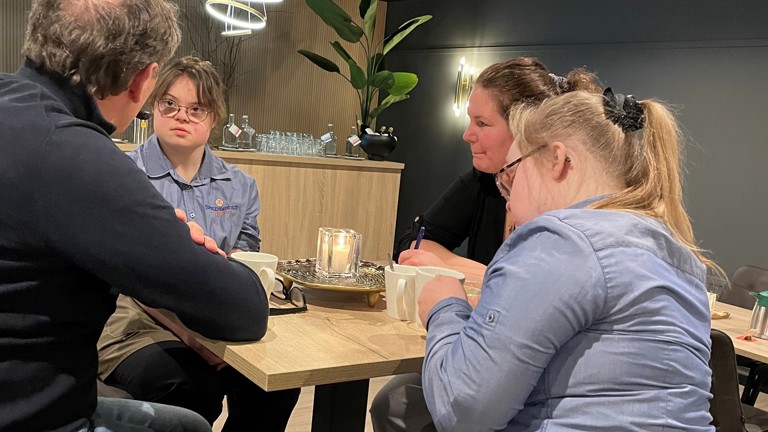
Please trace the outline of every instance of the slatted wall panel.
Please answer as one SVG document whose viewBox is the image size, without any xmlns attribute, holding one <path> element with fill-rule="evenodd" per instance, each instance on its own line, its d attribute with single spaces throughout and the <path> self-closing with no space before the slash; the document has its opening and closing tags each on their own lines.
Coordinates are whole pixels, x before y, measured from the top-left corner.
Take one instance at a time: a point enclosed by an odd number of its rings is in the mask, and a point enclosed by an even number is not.
<svg viewBox="0 0 768 432">
<path fill-rule="evenodd" d="M 31 0 L 0 0 L 0 72 L 14 72 L 19 66 L 23 57 L 20 53 L 23 43 L 26 26 L 26 16 L 31 4 Z"/>
<path fill-rule="evenodd" d="M 249 114 L 252 126 L 259 133 L 267 133 L 271 130 L 291 131 L 311 133 L 316 137 L 324 133 L 329 122 L 333 123 L 339 136 L 345 137 L 354 124 L 355 114 L 359 112 L 357 97 L 348 82 L 341 77 L 321 70 L 295 52 L 299 49 L 307 49 L 339 62 L 340 60 L 328 42 L 341 39 L 308 8 L 303 0 L 284 0 L 281 4 L 267 4 L 267 25 L 242 43 L 236 73 L 241 75 L 230 92 L 230 110 L 239 119 L 242 114 Z M 22 58 L 19 53 L 23 40 L 26 16 L 31 0 L 0 0 L 0 31 L 3 36 L 0 52 L 0 71 L 15 71 Z M 214 44 L 221 40 L 222 24 L 213 24 L 203 10 L 204 0 L 178 0 L 182 18 L 191 22 L 183 22 L 184 40 L 176 55 L 185 55 L 193 52 L 192 26 L 197 26 L 197 32 L 209 33 L 210 43 Z M 387 4 L 379 1 L 377 41 L 382 39 Z M 338 0 L 339 5 L 354 17 L 359 16 L 357 10 L 360 0 Z M 362 48 L 342 41 L 346 49 L 363 65 Z M 342 65 L 342 71 L 347 73 L 348 68 Z"/>
</svg>

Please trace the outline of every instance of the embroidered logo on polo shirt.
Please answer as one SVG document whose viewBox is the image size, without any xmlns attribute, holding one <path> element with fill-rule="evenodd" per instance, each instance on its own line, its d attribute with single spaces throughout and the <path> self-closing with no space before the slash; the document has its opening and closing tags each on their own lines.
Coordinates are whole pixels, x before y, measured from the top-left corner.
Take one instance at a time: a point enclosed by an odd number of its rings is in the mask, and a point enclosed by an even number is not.
<svg viewBox="0 0 768 432">
<path fill-rule="evenodd" d="M 205 205 L 206 210 L 210 210 L 214 216 L 223 216 L 234 213 L 240 206 L 234 205 L 225 205 L 224 200 L 219 198 L 214 201 L 215 206 Z"/>
</svg>

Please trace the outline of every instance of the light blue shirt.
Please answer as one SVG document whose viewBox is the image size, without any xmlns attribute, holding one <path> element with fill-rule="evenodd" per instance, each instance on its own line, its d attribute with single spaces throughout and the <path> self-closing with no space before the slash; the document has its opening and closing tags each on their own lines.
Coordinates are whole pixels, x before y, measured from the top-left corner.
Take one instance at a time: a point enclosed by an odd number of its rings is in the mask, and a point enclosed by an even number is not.
<svg viewBox="0 0 768 432">
<path fill-rule="evenodd" d="M 255 180 L 234 166 L 225 162 L 213 154 L 207 145 L 200 168 L 190 183 L 176 173 L 170 162 L 160 148 L 156 135 L 152 135 L 146 142 L 128 154 L 147 175 L 149 180 L 171 205 L 186 212 L 188 221 L 197 222 L 204 230 L 207 235 L 214 239 L 222 250 L 228 253 L 233 248 L 249 251 L 260 251 L 260 233 L 257 219 L 260 209 L 259 196 Z"/>
<path fill-rule="evenodd" d="M 657 221 L 626 212 L 573 208 L 546 213 L 517 229 L 501 247 L 486 271 L 481 299 L 474 312 L 465 301 L 450 297 L 436 304 L 428 318 L 427 350 L 423 368 L 423 384 L 426 401 L 438 430 L 445 431 L 668 431 L 713 431 L 709 411 L 710 387 L 710 314 L 706 295 L 704 266 Z"/>
</svg>

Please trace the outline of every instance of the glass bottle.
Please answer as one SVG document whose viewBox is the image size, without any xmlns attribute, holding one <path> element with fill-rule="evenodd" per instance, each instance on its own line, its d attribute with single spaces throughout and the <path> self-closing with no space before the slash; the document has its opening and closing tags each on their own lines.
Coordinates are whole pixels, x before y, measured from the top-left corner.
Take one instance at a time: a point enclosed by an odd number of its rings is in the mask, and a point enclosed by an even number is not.
<svg viewBox="0 0 768 432">
<path fill-rule="evenodd" d="M 351 134 L 346 141 L 345 156 L 350 157 L 358 157 L 359 149 L 358 144 L 359 146 L 360 140 L 357 135 L 357 131 L 356 127 L 351 127 Z"/>
<path fill-rule="evenodd" d="M 329 123 L 328 126 L 328 132 L 321 137 L 321 139 L 325 146 L 325 156 L 337 156 L 337 139 L 333 131 L 333 124 Z"/>
<path fill-rule="evenodd" d="M 240 134 L 241 130 L 235 123 L 235 115 L 230 113 L 227 124 L 223 127 L 222 142 L 222 148 L 235 148 L 238 146 L 237 141 Z"/>
<path fill-rule="evenodd" d="M 253 135 L 255 134 L 255 130 L 249 125 L 249 115 L 242 115 L 242 125 L 240 126 L 241 132 L 237 137 L 237 147 L 243 149 L 253 149 Z"/>
</svg>

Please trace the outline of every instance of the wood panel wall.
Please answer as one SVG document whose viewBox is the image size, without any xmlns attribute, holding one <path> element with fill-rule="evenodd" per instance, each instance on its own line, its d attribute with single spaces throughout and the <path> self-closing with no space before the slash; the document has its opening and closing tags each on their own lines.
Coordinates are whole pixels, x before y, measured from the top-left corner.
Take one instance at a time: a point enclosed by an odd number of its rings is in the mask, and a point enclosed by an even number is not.
<svg viewBox="0 0 768 432">
<path fill-rule="evenodd" d="M 0 34 L 3 38 L 0 42 L 0 72 L 13 72 L 18 68 L 23 58 L 20 52 L 23 44 L 26 26 L 26 15 L 31 4 L 31 0 L 4 0 L 0 2 Z"/>
<path fill-rule="evenodd" d="M 241 75 L 231 91 L 230 110 L 239 118 L 244 114 L 249 115 L 251 124 L 258 133 L 267 133 L 271 130 L 290 131 L 310 133 L 317 137 L 325 132 L 329 122 L 334 124 L 337 134 L 344 138 L 355 121 L 355 114 L 359 111 L 357 97 L 348 82 L 341 77 L 321 70 L 295 52 L 299 49 L 307 49 L 335 60 L 339 58 L 330 45 L 332 40 L 339 40 L 338 36 L 309 9 L 303 0 L 284 0 L 281 4 L 267 4 L 267 26 L 243 42 L 238 71 Z M 0 5 L 0 72 L 11 72 L 16 70 L 22 58 L 19 53 L 23 43 L 26 15 L 32 0 L 1 0 Z M 210 20 L 203 10 L 204 0 L 177 0 L 181 10 L 193 9 L 188 15 L 190 20 Z M 377 41 L 382 39 L 385 25 L 387 3 L 379 2 Z M 336 0 L 353 17 L 359 16 L 357 10 L 360 0 Z M 350 54 L 362 64 L 363 52 L 358 46 L 341 41 Z M 185 38 L 176 55 L 192 54 L 192 49 L 189 39 Z M 210 35 L 213 41 L 220 37 L 218 26 Z M 182 21 L 182 27 L 186 33 L 188 23 Z"/>
</svg>

